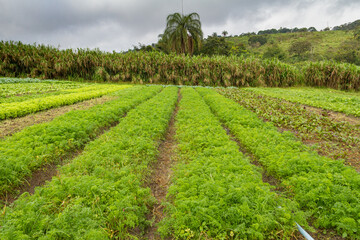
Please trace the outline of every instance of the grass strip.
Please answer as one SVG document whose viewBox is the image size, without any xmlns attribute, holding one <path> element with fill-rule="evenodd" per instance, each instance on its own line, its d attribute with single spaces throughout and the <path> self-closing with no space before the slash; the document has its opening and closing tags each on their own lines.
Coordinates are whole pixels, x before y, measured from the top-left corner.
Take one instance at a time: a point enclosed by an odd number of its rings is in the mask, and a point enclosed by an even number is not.
<svg viewBox="0 0 360 240">
<path fill-rule="evenodd" d="M 203 88 L 198 90 L 212 110 L 246 148 L 257 157 L 259 161 L 266 167 L 268 173 L 280 179 L 289 196 L 299 203 L 301 209 L 308 212 L 315 227 L 330 229 L 334 229 L 344 237 L 349 237 L 353 239 L 359 239 L 360 225 L 360 176 L 353 168 L 346 166 L 340 161 L 321 156 L 307 147 L 296 139 L 292 133 L 288 132 L 279 133 L 272 123 L 264 122 L 257 117 L 255 113 L 245 109 L 238 104 L 231 100 L 210 89 Z"/>
<path fill-rule="evenodd" d="M 129 85 L 125 85 L 121 86 L 117 85 L 105 85 L 101 86 L 94 86 L 88 87 L 90 91 L 83 92 L 77 89 L 73 90 L 66 90 L 69 91 L 76 91 L 68 94 L 63 94 L 55 96 L 50 96 L 42 98 L 32 99 L 20 102 L 8 103 L 4 103 L 0 105 L 0 120 L 9 118 L 13 118 L 27 115 L 28 114 L 60 106 L 66 105 L 70 105 L 74 103 L 93 98 L 99 97 L 109 93 L 115 92 L 122 89 L 129 87 Z"/>
<path fill-rule="evenodd" d="M 176 118 L 176 137 L 178 144 L 177 164 L 174 170 L 173 182 L 168 191 L 168 197 L 169 201 L 166 205 L 167 212 L 164 219 L 160 224 L 159 230 L 163 236 L 171 235 L 174 239 L 257 239 L 286 238 L 291 236 L 294 232 L 294 218 L 303 219 L 297 209 L 296 205 L 272 192 L 269 184 L 262 182 L 260 169 L 250 163 L 248 159 L 240 152 L 237 144 L 231 140 L 222 126 L 196 91 L 191 88 L 183 88 L 181 92 L 182 98 Z M 292 211 L 296 211 L 293 216 Z"/>
<path fill-rule="evenodd" d="M 84 145 L 96 136 L 103 128 L 115 123 L 129 110 L 159 92 L 162 87 L 135 87 L 122 90 L 118 94 L 119 98 L 100 105 L 95 106 L 88 110 L 72 111 L 54 119 L 53 121 L 40 124 L 29 127 L 9 137 L 0 140 L 0 194 L 11 190 L 13 187 L 22 183 L 24 177 L 30 175 L 33 170 L 45 164 L 56 160 L 72 153 L 77 149 L 81 149 Z"/>
<path fill-rule="evenodd" d="M 60 174 L 45 186 L 37 188 L 34 195 L 30 196 L 24 195 L 14 203 L 13 208 L 6 208 L 4 214 L 1 218 L 0 239 L 122 239 L 131 239 L 132 235 L 130 230 L 136 227 L 143 228 L 147 225 L 146 214 L 148 210 L 147 205 L 153 204 L 154 200 L 150 193 L 150 189 L 144 187 L 143 181 L 149 171 L 148 167 L 151 162 L 156 160 L 158 143 L 164 134 L 177 100 L 177 88 L 172 87 L 165 89 L 158 95 L 128 112 L 127 116 L 120 121 L 118 125 L 99 138 L 87 145 L 83 153 L 61 169 Z"/>
</svg>

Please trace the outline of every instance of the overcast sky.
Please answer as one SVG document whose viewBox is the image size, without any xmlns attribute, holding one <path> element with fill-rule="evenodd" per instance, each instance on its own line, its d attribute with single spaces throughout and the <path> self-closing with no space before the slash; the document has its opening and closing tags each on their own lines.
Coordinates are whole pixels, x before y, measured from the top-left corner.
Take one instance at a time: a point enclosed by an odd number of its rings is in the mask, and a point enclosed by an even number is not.
<svg viewBox="0 0 360 240">
<path fill-rule="evenodd" d="M 8 40 L 21 41 L 25 43 L 39 43 L 48 44 L 62 48 L 99 48 L 104 51 L 125 51 L 139 43 L 148 44 L 157 42 L 158 36 L 165 28 L 167 15 L 182 11 L 182 0 L 0 0 L 0 40 Z M 273 28 L 288 27 L 288 28 L 313 26 L 319 30 L 360 19 L 360 0 L 224 0 L 183 0 L 184 14 L 195 12 L 199 13 L 201 19 L 204 36 L 210 35 L 214 32 L 220 33 L 225 30 L 231 35 L 236 35 L 246 32 L 253 32 Z"/>
</svg>

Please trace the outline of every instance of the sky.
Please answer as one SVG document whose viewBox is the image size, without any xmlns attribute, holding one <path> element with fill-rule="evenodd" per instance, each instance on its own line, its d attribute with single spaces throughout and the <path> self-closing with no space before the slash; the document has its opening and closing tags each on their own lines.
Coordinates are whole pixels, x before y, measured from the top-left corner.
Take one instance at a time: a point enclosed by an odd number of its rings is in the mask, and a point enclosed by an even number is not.
<svg viewBox="0 0 360 240">
<path fill-rule="evenodd" d="M 166 17 L 170 14 L 178 12 L 186 14 L 196 12 L 200 15 L 204 37 L 216 32 L 220 35 L 225 29 L 230 36 L 248 32 L 254 32 L 267 29 L 285 27 L 290 28 L 299 27 L 314 27 L 319 30 L 328 27 L 332 27 L 360 19 L 360 0 L 219 0 L 30 0 L 0 0 L 0 40 L 7 41 L 12 40 L 31 44 L 35 43 L 55 46 L 62 49 L 67 48 L 98 48 L 103 51 L 116 52 L 126 51 L 140 44 L 149 44 L 158 42 L 158 35 L 164 32 L 166 24 Z"/>
</svg>

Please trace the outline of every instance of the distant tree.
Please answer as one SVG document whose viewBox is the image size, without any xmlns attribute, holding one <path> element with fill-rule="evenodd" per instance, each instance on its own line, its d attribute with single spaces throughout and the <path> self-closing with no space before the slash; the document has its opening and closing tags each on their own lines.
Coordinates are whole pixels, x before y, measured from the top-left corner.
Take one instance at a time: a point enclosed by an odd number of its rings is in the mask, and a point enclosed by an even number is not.
<svg viewBox="0 0 360 240">
<path fill-rule="evenodd" d="M 309 30 L 305 27 L 298 29 L 298 32 L 307 32 Z"/>
<path fill-rule="evenodd" d="M 291 29 L 287 28 L 281 28 L 277 31 L 280 33 L 286 33 L 291 32 Z"/>
<path fill-rule="evenodd" d="M 327 27 L 322 30 L 323 31 L 330 31 L 330 29 L 331 28 Z"/>
<path fill-rule="evenodd" d="M 292 44 L 289 49 L 289 53 L 292 54 L 296 54 L 294 55 L 300 56 L 307 52 L 311 50 L 312 46 L 311 42 L 305 40 L 303 41 L 297 41 Z"/>
<path fill-rule="evenodd" d="M 196 13 L 192 13 L 187 15 L 183 15 L 179 13 L 175 13 L 167 16 L 167 24 L 166 28 L 164 32 L 164 36 L 171 49 L 179 53 L 192 54 L 196 48 L 200 48 L 203 36 L 203 33 L 201 27 L 200 16 Z"/>
<path fill-rule="evenodd" d="M 279 33 L 278 32 L 278 30 L 276 29 L 269 29 L 267 30 L 262 30 L 258 31 L 258 35 L 273 34 Z"/>
<path fill-rule="evenodd" d="M 253 36 L 249 37 L 248 41 L 249 45 L 255 46 L 257 45 L 261 45 L 259 46 L 266 44 L 267 40 L 266 36 L 260 35 L 262 36 L 258 35 L 255 35 L 257 36 Z"/>
<path fill-rule="evenodd" d="M 236 44 L 233 44 L 230 49 L 229 52 L 230 55 L 234 55 L 238 56 L 248 53 L 248 52 L 244 43 L 240 43 Z"/>
<path fill-rule="evenodd" d="M 343 62 L 351 63 L 355 64 L 360 65 L 360 48 L 359 41 L 355 39 L 351 40 L 344 41 L 342 44 L 341 42 L 341 44 L 337 50 L 335 57 L 334 55 L 335 60 Z"/>
<path fill-rule="evenodd" d="M 212 36 L 208 36 L 208 38 L 204 40 L 201 50 L 198 53 L 210 56 L 215 55 L 228 55 L 231 53 L 229 52 L 231 48 L 229 44 L 224 40 L 226 39 L 222 37 L 218 37 L 216 33 L 215 32 Z"/>
<path fill-rule="evenodd" d="M 276 58 L 280 60 L 281 60 L 285 59 L 286 55 L 284 51 L 276 44 L 269 46 L 266 50 L 263 55 L 263 58 Z"/>
<path fill-rule="evenodd" d="M 133 45 L 133 49 L 132 51 L 150 52 L 155 50 L 153 46 L 149 45 L 141 44 L 139 41 L 138 46 Z"/>
<path fill-rule="evenodd" d="M 317 31 L 315 27 L 309 27 L 308 30 L 310 32 L 317 32 Z"/>
<path fill-rule="evenodd" d="M 359 41 L 360 41 L 360 27 L 358 28 L 354 31 L 354 38 Z"/>
<path fill-rule="evenodd" d="M 225 37 L 229 34 L 228 33 L 225 29 L 222 33 L 223 37 Z"/>
</svg>

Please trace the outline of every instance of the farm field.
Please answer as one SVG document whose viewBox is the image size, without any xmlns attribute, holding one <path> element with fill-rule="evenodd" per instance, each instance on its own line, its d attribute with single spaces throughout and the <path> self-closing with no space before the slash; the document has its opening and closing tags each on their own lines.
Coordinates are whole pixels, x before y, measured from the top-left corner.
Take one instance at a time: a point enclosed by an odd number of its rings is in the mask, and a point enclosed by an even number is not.
<svg viewBox="0 0 360 240">
<path fill-rule="evenodd" d="M 344 92 L 332 89 L 324 89 L 302 88 L 288 88 L 284 89 L 278 88 L 247 88 L 246 90 L 254 92 L 260 94 L 283 99 L 294 102 L 333 111 L 341 112 L 350 115 L 360 117 L 360 92 L 347 93 L 345 94 Z"/>
<path fill-rule="evenodd" d="M 297 228 L 296 222 L 316 239 L 359 239 L 360 225 L 360 120 L 356 112 L 359 93 L 310 88 L 271 89 L 267 88 L 216 88 L 75 83 L 48 80 L 41 83 L 35 79 L 9 79 L 0 81 L 1 99 L 14 98 L 13 102 L 0 102 L 0 130 L 5 132 L 0 137 L 0 239 L 246 239 L 303 239 Z M 332 102 L 331 109 L 325 108 L 320 103 Z M 338 109 L 351 109 L 355 109 L 351 114 Z"/>
</svg>

